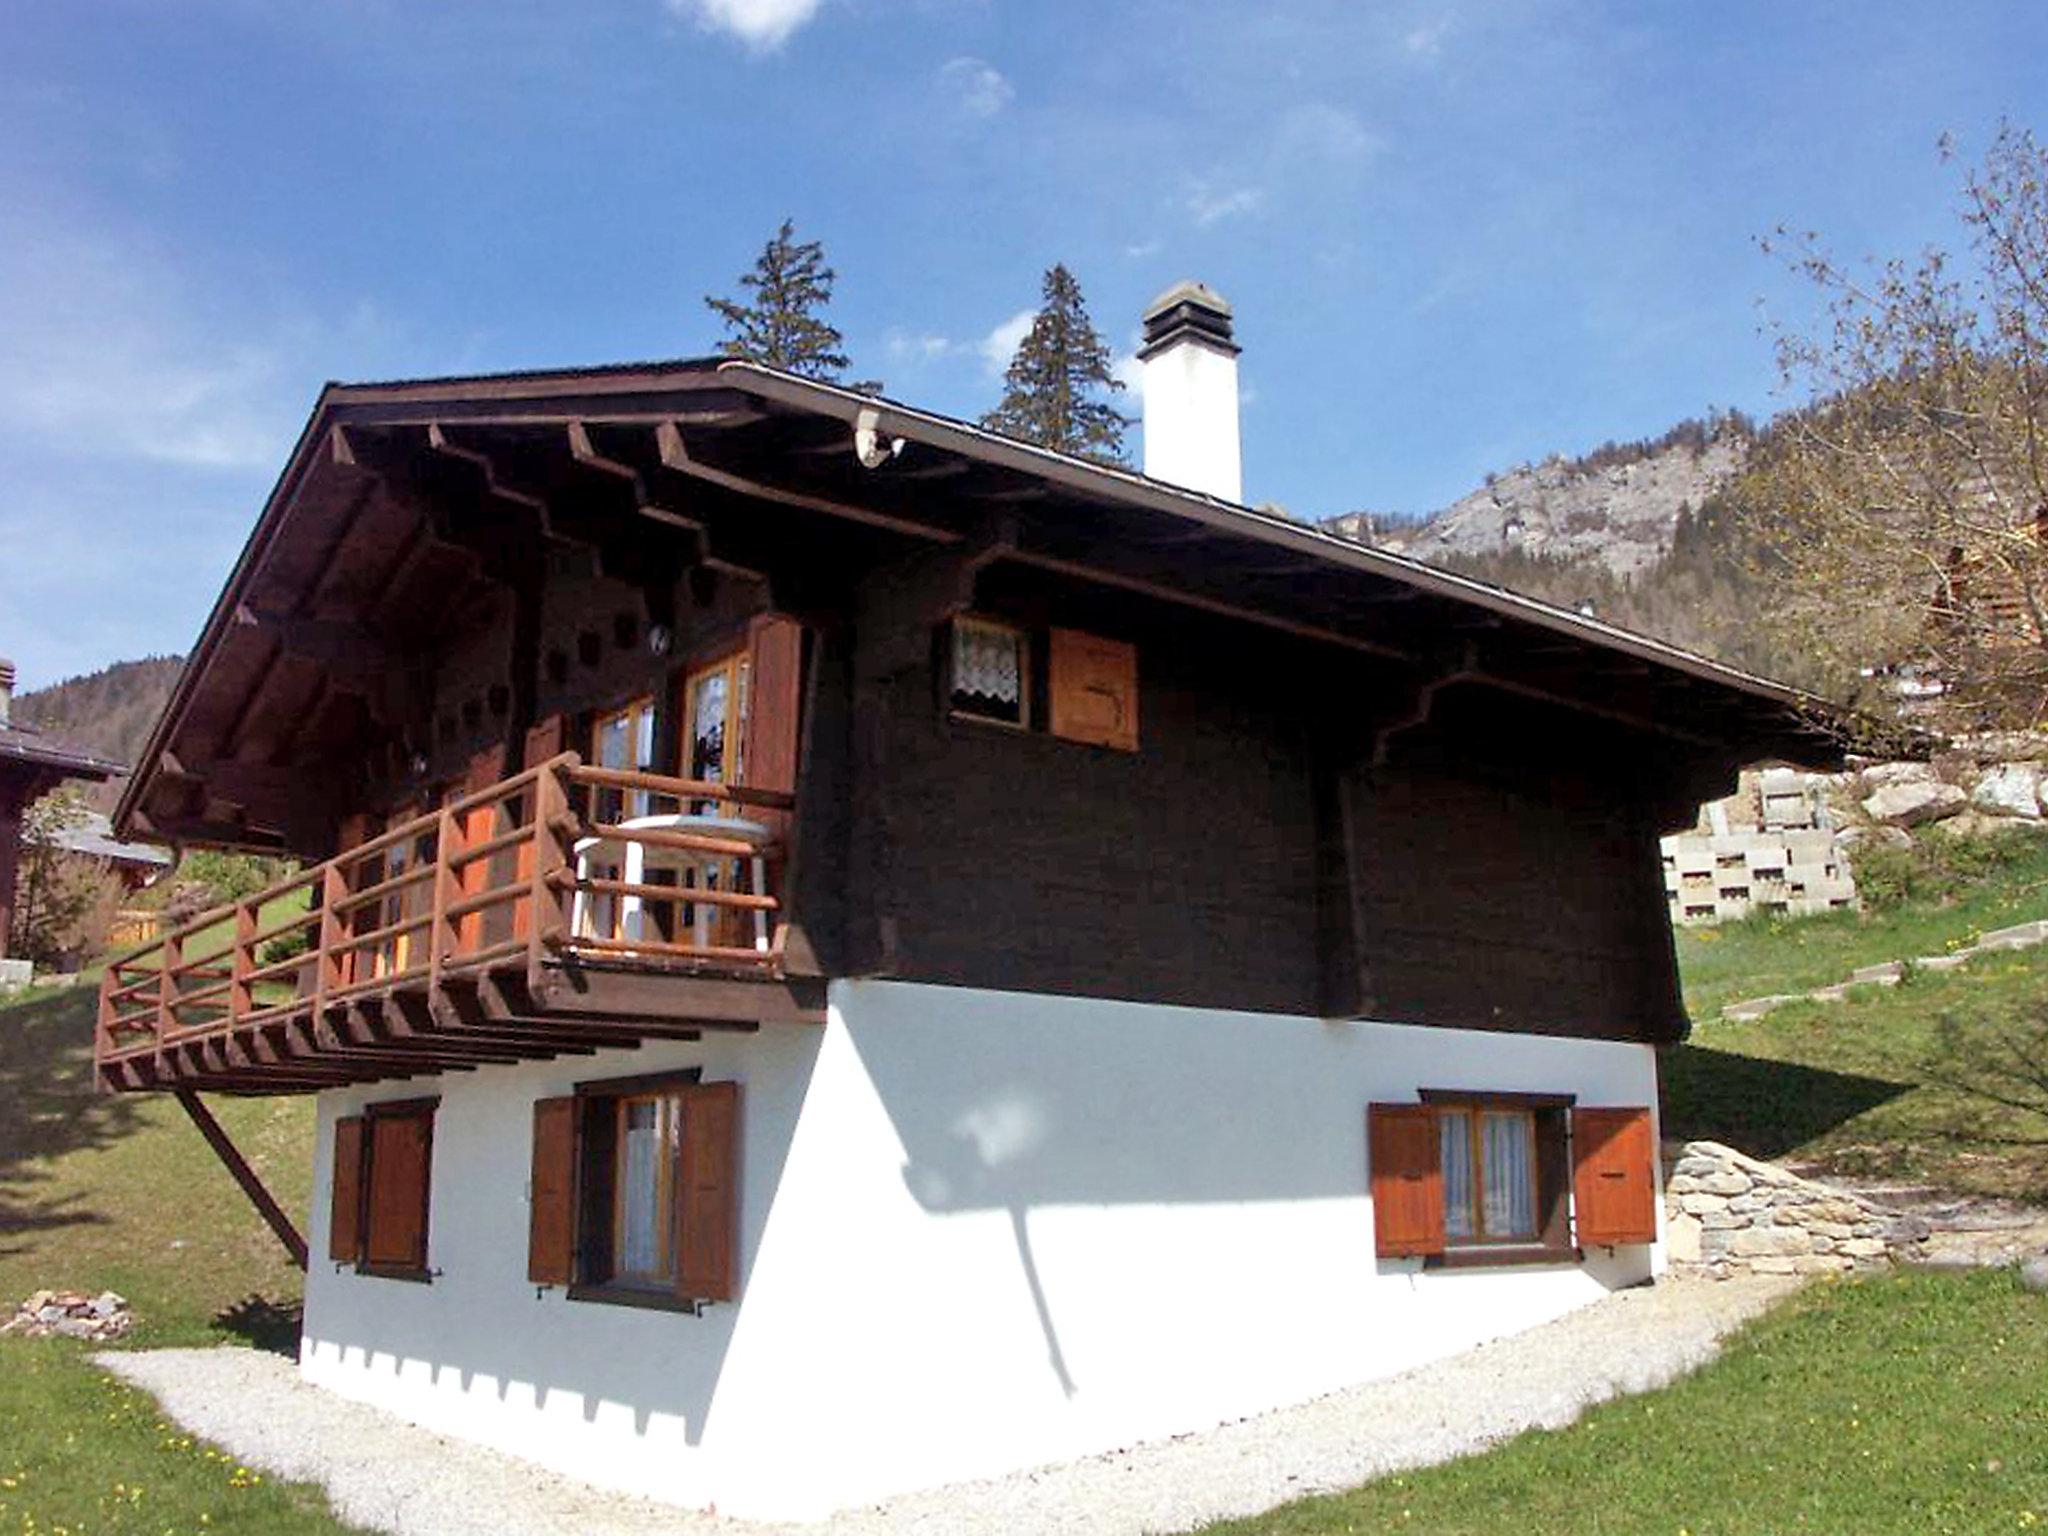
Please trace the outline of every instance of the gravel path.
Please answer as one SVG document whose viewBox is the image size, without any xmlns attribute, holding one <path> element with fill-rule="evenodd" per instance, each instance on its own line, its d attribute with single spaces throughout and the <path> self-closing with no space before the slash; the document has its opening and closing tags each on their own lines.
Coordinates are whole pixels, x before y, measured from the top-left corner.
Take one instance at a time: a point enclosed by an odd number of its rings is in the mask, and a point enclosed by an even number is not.
<svg viewBox="0 0 2048 1536">
<path fill-rule="evenodd" d="M 831 1521 L 833 1533 L 923 1533 L 927 1536 L 1146 1536 L 1264 1510 L 1306 1494 L 1349 1487 L 1388 1472 L 1448 1460 L 1534 1427 L 1565 1425 L 1595 1401 L 1663 1384 L 1711 1359 L 1722 1336 L 1794 1287 L 1790 1280 L 1679 1280 L 1618 1293 L 1550 1324 L 1416 1371 L 1201 1433 L 983 1482 L 911 1495 Z M 341 1518 L 397 1536 L 770 1536 L 821 1527 L 775 1527 L 724 1520 L 597 1490 L 523 1462 L 429 1432 L 300 1382 L 292 1363 L 271 1353 L 226 1348 L 103 1354 L 102 1366 L 155 1394 L 179 1423 L 273 1476 L 322 1483 Z"/>
</svg>

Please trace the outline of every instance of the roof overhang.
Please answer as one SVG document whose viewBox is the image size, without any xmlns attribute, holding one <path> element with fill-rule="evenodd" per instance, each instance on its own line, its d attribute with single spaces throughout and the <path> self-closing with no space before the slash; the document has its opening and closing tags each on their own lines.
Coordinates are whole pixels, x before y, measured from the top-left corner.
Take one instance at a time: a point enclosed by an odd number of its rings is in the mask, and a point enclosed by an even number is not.
<svg viewBox="0 0 2048 1536">
<path fill-rule="evenodd" d="M 123 764 L 91 754 L 66 748 L 42 738 L 40 733 L 18 727 L 0 726 L 0 782 L 6 783 L 10 796 L 26 802 L 67 779 L 101 783 L 127 771 Z"/>
<path fill-rule="evenodd" d="M 1815 697 L 1630 631 L 1274 515 L 1013 440 L 958 420 L 741 361 L 701 361 L 325 387 L 214 609 L 115 813 L 117 829 L 255 847 L 288 845 L 280 826 L 292 759 L 317 759 L 322 709 L 346 727 L 350 717 L 337 703 L 336 646 L 375 617 L 405 653 L 403 621 L 459 617 L 461 602 L 409 603 L 378 584 L 424 557 L 435 593 L 453 593 L 453 574 L 489 584 L 488 551 L 436 549 L 462 534 L 423 518 L 422 506 L 452 498 L 550 537 L 671 543 L 671 558 L 753 569 L 776 556 L 763 509 L 799 524 L 806 540 L 838 538 L 920 546 L 990 543 L 992 556 L 1146 593 L 1415 670 L 1428 686 L 1486 685 L 1545 699 L 1654 734 L 1715 761 L 1838 766 L 1850 736 L 1844 721 Z M 273 695 L 272 712 L 299 722 L 297 743 L 238 737 L 258 698 Z M 224 813 L 260 799 L 267 784 L 272 801 L 252 823 Z M 165 815 L 170 779 L 184 782 L 190 809 Z"/>
</svg>

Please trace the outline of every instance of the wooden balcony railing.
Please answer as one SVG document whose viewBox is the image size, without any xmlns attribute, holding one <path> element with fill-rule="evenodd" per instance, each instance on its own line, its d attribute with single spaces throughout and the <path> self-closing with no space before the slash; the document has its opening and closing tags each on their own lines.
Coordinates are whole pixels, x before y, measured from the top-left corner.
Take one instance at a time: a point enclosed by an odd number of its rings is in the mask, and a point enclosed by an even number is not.
<svg viewBox="0 0 2048 1536">
<path fill-rule="evenodd" d="M 108 964 L 101 987 L 95 1053 L 101 1066 L 274 1025 L 320 1018 L 353 1001 L 410 992 L 434 999 L 447 980 L 515 970 L 537 991 L 544 972 L 567 965 L 773 977 L 780 974 L 784 928 L 776 883 L 781 851 L 773 832 L 741 815 L 756 810 L 784 819 L 795 803 L 787 793 L 587 765 L 569 752 L 429 812 L 242 900 L 209 911 Z"/>
</svg>

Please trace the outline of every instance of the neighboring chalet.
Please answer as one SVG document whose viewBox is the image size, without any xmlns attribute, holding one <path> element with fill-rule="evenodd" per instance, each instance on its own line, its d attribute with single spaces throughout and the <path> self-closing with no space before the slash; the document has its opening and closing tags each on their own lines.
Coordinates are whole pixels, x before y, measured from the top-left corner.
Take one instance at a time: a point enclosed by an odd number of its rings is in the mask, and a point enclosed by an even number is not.
<svg viewBox="0 0 2048 1536">
<path fill-rule="evenodd" d="M 29 961 L 8 958 L 8 944 L 13 925 L 19 875 L 22 819 L 29 805 L 66 780 L 103 783 L 126 770 L 118 763 L 61 746 L 33 728 L 13 722 L 12 714 L 15 671 L 12 661 L 0 659 L 0 984 L 19 985 L 32 979 Z"/>
<path fill-rule="evenodd" d="M 1227 306 L 1183 285 L 1146 316 L 1147 475 L 1052 454 L 889 401 L 728 360 L 329 387 L 316 405 L 120 805 L 120 833 L 298 855 L 302 873 L 109 969 L 97 1069 L 112 1091 L 317 1094 L 319 1126 L 302 1367 L 309 1381 L 598 1482 L 739 1515 L 798 1516 L 1198 1428 L 1403 1368 L 1539 1322 L 1659 1270 L 1656 1047 L 1685 1035 L 1657 842 L 1757 759 L 1832 766 L 1839 749 L 1791 692 L 1658 643 L 1238 505 L 1235 352 Z"/>
</svg>

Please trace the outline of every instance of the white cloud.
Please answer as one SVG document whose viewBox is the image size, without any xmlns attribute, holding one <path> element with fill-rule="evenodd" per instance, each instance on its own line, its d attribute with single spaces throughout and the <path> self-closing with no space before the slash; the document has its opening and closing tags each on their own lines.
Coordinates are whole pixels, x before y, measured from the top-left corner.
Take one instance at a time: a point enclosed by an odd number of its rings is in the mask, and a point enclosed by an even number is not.
<svg viewBox="0 0 2048 1536">
<path fill-rule="evenodd" d="M 708 30 L 727 32 L 758 52 L 776 50 L 817 13 L 823 0 L 667 0 L 668 8 L 677 15 L 692 19 Z"/>
<path fill-rule="evenodd" d="M 1163 248 L 1163 241 L 1155 238 L 1129 244 L 1124 247 L 1123 253 L 1128 259 L 1143 260 L 1159 253 Z"/>
<path fill-rule="evenodd" d="M 950 59 L 940 70 L 940 81 L 961 110 L 972 116 L 986 119 L 996 116 L 1015 98 L 1014 86 L 1002 73 L 984 60 L 969 55 Z"/>
<path fill-rule="evenodd" d="M 912 333 L 892 328 L 885 336 L 884 345 L 889 358 L 895 363 L 930 362 L 943 357 L 955 350 L 955 344 L 947 337 L 932 333 Z"/>
<path fill-rule="evenodd" d="M 1225 190 L 1203 180 L 1196 180 L 1191 184 L 1182 204 L 1200 226 L 1207 227 L 1224 220 L 1249 214 L 1257 210 L 1263 202 L 1263 192 L 1259 187 L 1241 186 Z"/>
<path fill-rule="evenodd" d="M 1000 374 L 1006 370 L 1017 349 L 1029 332 L 1036 317 L 1036 310 L 1028 308 L 1014 314 L 991 329 L 978 345 L 985 366 L 993 374 Z"/>
<path fill-rule="evenodd" d="M 1404 49 L 1410 56 L 1424 60 L 1433 60 L 1440 57 L 1445 36 L 1450 29 L 1450 19 L 1445 17 L 1414 27 L 1405 34 L 1402 40 Z"/>
<path fill-rule="evenodd" d="M 1340 162 L 1356 162 L 1371 158 L 1385 149 L 1384 141 L 1366 127 L 1353 112 L 1324 103 L 1311 103 L 1291 109 L 1282 120 L 1280 141 L 1284 151 L 1300 154 L 1310 154 Z"/>
<path fill-rule="evenodd" d="M 174 275 L 124 243 L 47 226 L 25 231 L 0 248 L 0 333 L 8 336 L 9 364 L 0 374 L 0 433 L 15 434 L 64 451 L 211 470 L 274 466 L 307 400 L 291 383 L 290 360 L 308 338 L 296 323 L 210 325 L 197 315 Z"/>
</svg>

